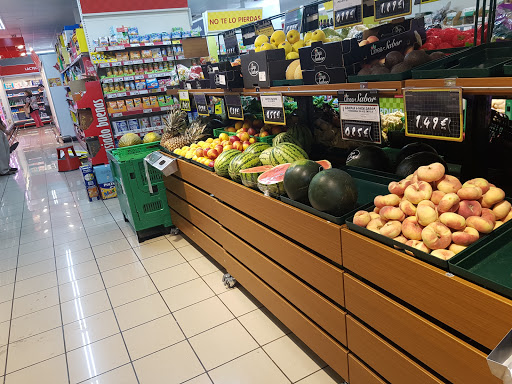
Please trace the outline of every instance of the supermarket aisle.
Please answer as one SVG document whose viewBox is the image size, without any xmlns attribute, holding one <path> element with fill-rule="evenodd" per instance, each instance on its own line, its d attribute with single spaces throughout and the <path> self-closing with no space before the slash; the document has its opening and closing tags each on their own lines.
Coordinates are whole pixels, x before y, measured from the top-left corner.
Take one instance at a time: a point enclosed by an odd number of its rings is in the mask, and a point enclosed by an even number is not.
<svg viewBox="0 0 512 384">
<path fill-rule="evenodd" d="M 80 172 L 58 173 L 56 169 L 56 146 L 51 129 L 23 131 L 12 165 L 21 169 L 16 175 L 0 179 L 0 383 L 10 384 L 111 383 L 188 383 L 192 384 L 215 383 L 270 383 L 332 384 L 344 382 L 241 287 L 228 290 L 221 283 L 222 269 L 180 236 L 166 236 L 139 244 L 132 230 L 123 220 L 117 200 L 88 202 Z"/>
</svg>

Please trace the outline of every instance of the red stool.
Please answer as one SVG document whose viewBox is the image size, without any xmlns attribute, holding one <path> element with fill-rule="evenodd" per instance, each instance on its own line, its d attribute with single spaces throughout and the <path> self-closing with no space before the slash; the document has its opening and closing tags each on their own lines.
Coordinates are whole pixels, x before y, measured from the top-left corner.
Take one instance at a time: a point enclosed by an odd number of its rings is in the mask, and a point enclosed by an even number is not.
<svg viewBox="0 0 512 384">
<path fill-rule="evenodd" d="M 62 146 L 57 148 L 58 166 L 58 171 L 61 172 L 70 171 L 79 169 L 81 163 L 80 159 L 77 155 L 72 144 L 67 146 Z M 71 150 L 74 155 L 70 157 L 69 150 Z"/>
</svg>

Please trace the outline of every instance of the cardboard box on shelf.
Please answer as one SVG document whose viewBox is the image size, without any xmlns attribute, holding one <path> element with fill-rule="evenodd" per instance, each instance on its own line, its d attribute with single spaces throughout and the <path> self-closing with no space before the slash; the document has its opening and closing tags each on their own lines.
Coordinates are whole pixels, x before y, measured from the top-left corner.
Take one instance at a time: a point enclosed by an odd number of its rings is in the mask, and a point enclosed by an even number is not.
<svg viewBox="0 0 512 384">
<path fill-rule="evenodd" d="M 81 165 L 80 169 L 82 173 L 86 190 L 88 194 L 89 201 L 93 202 L 93 199 L 99 200 L 100 199 L 99 195 L 99 191 L 97 186 L 93 169 L 91 165 Z"/>
<path fill-rule="evenodd" d="M 273 63 L 278 61 L 282 62 L 285 61 L 285 51 L 282 49 L 275 49 L 277 50 L 272 50 L 256 52 L 251 49 L 247 54 L 241 55 L 241 63 L 244 86 L 245 88 L 264 87 L 271 87 L 271 81 L 276 79 L 271 79 L 269 71 L 269 67 L 278 65 L 280 64 Z M 285 68 L 283 72 L 283 76 L 279 79 L 284 79 Z"/>
</svg>

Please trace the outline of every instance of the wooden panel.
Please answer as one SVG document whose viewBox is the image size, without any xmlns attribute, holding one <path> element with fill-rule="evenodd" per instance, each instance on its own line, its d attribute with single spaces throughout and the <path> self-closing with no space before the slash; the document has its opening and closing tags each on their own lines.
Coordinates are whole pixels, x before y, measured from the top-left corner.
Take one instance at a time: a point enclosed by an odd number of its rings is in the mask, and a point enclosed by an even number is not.
<svg viewBox="0 0 512 384">
<path fill-rule="evenodd" d="M 186 181 L 210 193 L 215 194 L 223 188 L 223 180 L 214 173 L 205 169 L 182 160 L 178 160 L 178 171 L 172 175 L 174 176 L 164 177 L 164 183 L 167 187 L 168 179 L 171 177 L 177 177 Z"/>
<path fill-rule="evenodd" d="M 345 321 L 346 312 L 333 304 L 262 254 L 234 235 L 226 230 L 224 238 L 221 243 L 226 250 L 235 257 L 255 274 L 278 292 L 344 345 L 347 343 Z"/>
<path fill-rule="evenodd" d="M 486 354 L 473 347 L 415 313 L 353 277 L 344 273 L 345 298 L 347 309 L 356 316 L 432 369 L 453 383 L 467 384 L 472 383 L 498 384 L 502 382 L 491 374 L 486 361 Z"/>
<path fill-rule="evenodd" d="M 347 315 L 347 334 L 350 352 L 354 353 L 383 377 L 390 382 L 394 384 L 439 384 L 443 382 L 401 352 L 357 321 L 352 316 Z M 350 370 L 350 379 L 352 384 L 352 370 Z"/>
<path fill-rule="evenodd" d="M 455 276 L 447 276 L 446 272 L 380 243 L 346 229 L 342 229 L 344 267 L 350 270 L 371 282 L 462 333 L 488 348 L 493 349 L 511 328 L 512 310 L 512 301 Z"/>
<path fill-rule="evenodd" d="M 333 369 L 344 378 L 348 378 L 348 351 L 333 339 L 285 300 L 277 293 L 235 259 L 226 257 L 226 267 L 229 273 L 233 276 L 253 295 L 285 325 Z"/>
<path fill-rule="evenodd" d="M 227 228 L 304 280 L 339 304 L 344 306 L 342 270 L 296 244 L 281 236 L 274 231 L 241 214 L 202 191 L 178 178 L 170 177 L 166 179 L 166 187 L 175 194 L 214 218 Z M 296 261 L 300 259 L 300 264 Z"/>
<path fill-rule="evenodd" d="M 381 379 L 376 375 L 373 371 L 368 368 L 359 360 L 353 355 L 350 352 L 348 357 L 349 369 L 349 384 L 387 384 Z"/>
</svg>

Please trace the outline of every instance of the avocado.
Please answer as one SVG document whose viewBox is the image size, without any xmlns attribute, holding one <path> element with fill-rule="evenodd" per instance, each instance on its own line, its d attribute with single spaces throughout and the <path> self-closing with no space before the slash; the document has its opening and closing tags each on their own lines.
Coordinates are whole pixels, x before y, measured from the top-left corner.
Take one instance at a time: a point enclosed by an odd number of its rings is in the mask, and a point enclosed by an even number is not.
<svg viewBox="0 0 512 384">
<path fill-rule="evenodd" d="M 389 74 L 390 73 L 389 69 L 383 66 L 375 66 L 371 69 L 371 73 L 372 75 L 376 75 Z"/>
<path fill-rule="evenodd" d="M 385 65 L 388 69 L 392 69 L 394 66 L 402 62 L 403 62 L 404 58 L 403 54 L 401 52 L 397 51 L 391 51 L 386 55 L 385 60 Z"/>
<path fill-rule="evenodd" d="M 429 55 L 423 50 L 416 50 L 407 54 L 404 59 L 404 62 L 414 68 L 427 62 L 431 60 Z"/>
<path fill-rule="evenodd" d="M 446 57 L 446 56 L 443 52 L 437 51 L 436 52 L 432 52 L 430 55 L 431 60 L 437 60 Z"/>
<path fill-rule="evenodd" d="M 397 73 L 401 73 L 409 70 L 413 68 L 408 64 L 404 62 L 403 62 L 396 65 L 391 69 L 391 73 L 393 74 Z"/>
</svg>

